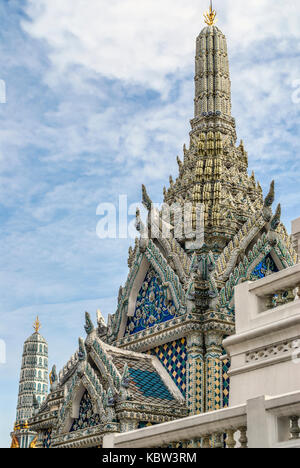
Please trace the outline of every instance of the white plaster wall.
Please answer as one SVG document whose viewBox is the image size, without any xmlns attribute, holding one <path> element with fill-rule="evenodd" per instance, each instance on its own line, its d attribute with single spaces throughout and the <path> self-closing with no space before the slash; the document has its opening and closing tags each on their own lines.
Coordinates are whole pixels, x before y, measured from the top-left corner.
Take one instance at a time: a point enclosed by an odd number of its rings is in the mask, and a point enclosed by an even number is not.
<svg viewBox="0 0 300 468">
<path fill-rule="evenodd" d="M 295 288 L 300 282 L 300 264 L 277 273 L 256 282 L 246 282 L 237 286 L 235 292 L 236 320 L 236 334 L 224 340 L 223 344 L 231 360 L 230 379 L 230 407 L 243 404 L 250 400 L 264 395 L 275 396 L 300 391 L 300 301 L 296 295 L 294 301 L 270 310 L 265 310 L 265 295 L 289 288 Z"/>
<path fill-rule="evenodd" d="M 231 377 L 230 402 L 230 407 L 242 404 L 244 404 L 247 400 L 259 397 L 262 395 L 273 396 L 300 391 L 300 363 L 294 365 L 290 360 L 288 361 L 269 366 L 266 366 L 239 374 L 235 375 Z"/>
</svg>

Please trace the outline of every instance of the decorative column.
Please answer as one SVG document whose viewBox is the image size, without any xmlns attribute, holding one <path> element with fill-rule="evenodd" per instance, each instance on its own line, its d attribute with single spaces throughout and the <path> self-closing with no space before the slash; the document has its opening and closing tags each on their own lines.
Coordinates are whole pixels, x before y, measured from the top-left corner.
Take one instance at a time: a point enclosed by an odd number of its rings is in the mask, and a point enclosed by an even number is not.
<svg viewBox="0 0 300 468">
<path fill-rule="evenodd" d="M 190 415 L 199 414 L 205 412 L 205 382 L 204 363 L 203 334 L 196 331 L 187 336 L 187 394 L 186 392 L 187 405 Z"/>
<path fill-rule="evenodd" d="M 223 353 L 222 342 L 224 337 L 222 332 L 211 330 L 205 336 L 205 342 L 206 348 L 205 361 L 206 383 L 206 412 L 217 410 L 223 408 L 223 396 L 222 392 L 223 388 L 222 375 L 222 364 L 221 357 Z"/>
</svg>

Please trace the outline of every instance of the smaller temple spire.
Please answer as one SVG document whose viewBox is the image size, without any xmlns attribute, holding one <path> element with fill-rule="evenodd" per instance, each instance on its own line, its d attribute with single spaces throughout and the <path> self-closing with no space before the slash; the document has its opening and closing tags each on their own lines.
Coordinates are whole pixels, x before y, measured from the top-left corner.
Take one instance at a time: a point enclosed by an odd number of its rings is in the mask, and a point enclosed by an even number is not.
<svg viewBox="0 0 300 468">
<path fill-rule="evenodd" d="M 37 317 L 34 324 L 34 333 L 25 341 L 23 351 L 21 368 L 19 385 L 19 389 L 16 420 L 18 424 L 22 423 L 24 425 L 25 421 L 29 419 L 33 416 L 35 408 L 35 400 L 38 406 L 44 402 L 48 392 L 48 346 L 46 341 L 39 332 L 41 325 L 38 317 Z"/>
<path fill-rule="evenodd" d="M 208 12 L 204 14 L 205 23 L 209 26 L 213 26 L 215 23 L 217 14 L 215 10 L 213 10 L 212 1 L 212 0 L 210 2 L 210 7 Z"/>
<path fill-rule="evenodd" d="M 39 317 L 37 316 L 35 321 L 33 327 L 35 331 L 35 333 L 39 333 L 40 327 L 41 329 L 41 324 L 39 320 Z"/>
</svg>

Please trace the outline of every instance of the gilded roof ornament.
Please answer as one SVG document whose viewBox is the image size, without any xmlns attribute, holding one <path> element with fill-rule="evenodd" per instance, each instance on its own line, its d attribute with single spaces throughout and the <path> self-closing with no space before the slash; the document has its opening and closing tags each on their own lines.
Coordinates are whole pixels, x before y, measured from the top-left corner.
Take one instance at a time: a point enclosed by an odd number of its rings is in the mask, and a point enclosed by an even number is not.
<svg viewBox="0 0 300 468">
<path fill-rule="evenodd" d="M 13 433 L 12 437 L 12 441 L 11 448 L 16 449 L 16 448 L 20 448 L 19 442 L 16 436 Z"/>
<path fill-rule="evenodd" d="M 35 436 L 31 443 L 30 442 L 30 447 L 28 448 L 32 449 L 35 449 L 38 441 L 38 436 Z"/>
<path fill-rule="evenodd" d="M 209 11 L 208 12 L 204 14 L 205 23 L 209 26 L 211 26 L 215 24 L 216 20 L 216 16 L 217 14 L 215 10 L 213 10 L 212 1 L 213 0 L 211 0 L 210 5 Z"/>
<path fill-rule="evenodd" d="M 38 315 L 34 323 L 33 327 L 35 331 L 35 333 L 39 333 L 40 327 L 41 329 L 41 324 L 39 320 L 39 319 Z"/>
</svg>

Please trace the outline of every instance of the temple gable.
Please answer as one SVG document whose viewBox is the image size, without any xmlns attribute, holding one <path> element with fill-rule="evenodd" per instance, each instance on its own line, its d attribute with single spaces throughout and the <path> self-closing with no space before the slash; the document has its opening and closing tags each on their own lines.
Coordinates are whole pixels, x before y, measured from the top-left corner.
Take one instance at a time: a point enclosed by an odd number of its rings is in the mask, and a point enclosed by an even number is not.
<svg viewBox="0 0 300 468">
<path fill-rule="evenodd" d="M 129 333 L 131 335 L 159 323 L 165 322 L 172 319 L 176 314 L 176 310 L 172 299 L 168 299 L 166 290 L 163 288 L 162 281 L 156 273 L 153 268 L 149 268 L 143 283 L 137 296 L 135 309 L 133 317 L 129 317 L 125 334 Z"/>
<path fill-rule="evenodd" d="M 77 418 L 75 418 L 69 431 L 72 432 L 89 427 L 93 427 L 101 423 L 100 415 L 94 413 L 93 407 L 91 399 L 87 390 L 84 393 L 80 402 L 79 410 L 79 414 Z"/>
</svg>

